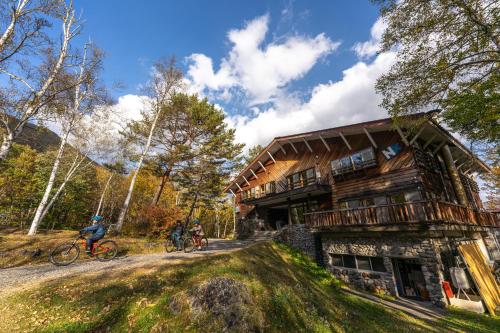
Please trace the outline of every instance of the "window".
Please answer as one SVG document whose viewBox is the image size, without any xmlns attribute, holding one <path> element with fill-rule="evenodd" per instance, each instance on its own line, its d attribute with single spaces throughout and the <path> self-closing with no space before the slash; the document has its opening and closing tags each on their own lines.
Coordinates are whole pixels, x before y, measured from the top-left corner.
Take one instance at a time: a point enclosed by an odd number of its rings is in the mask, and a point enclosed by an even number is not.
<svg viewBox="0 0 500 333">
<path fill-rule="evenodd" d="M 407 202 L 413 202 L 422 200 L 422 199 L 421 195 L 419 191 L 413 191 L 409 192 L 405 192 L 404 194 L 406 203 Z"/>
<path fill-rule="evenodd" d="M 291 175 L 287 176 L 288 188 L 290 189 L 299 188 L 304 186 L 311 185 L 315 183 L 316 175 L 314 167 L 309 169 L 305 170 L 295 173 Z"/>
<path fill-rule="evenodd" d="M 343 267 L 343 262 L 342 255 L 331 254 L 331 262 L 333 266 L 336 266 Z"/>
<path fill-rule="evenodd" d="M 370 257 L 362 256 L 356 256 L 356 258 L 358 269 L 367 270 L 371 270 Z"/>
<path fill-rule="evenodd" d="M 356 268 L 356 263 L 355 256 L 349 255 L 343 255 L 343 266 L 347 268 Z"/>
<path fill-rule="evenodd" d="M 342 157 L 342 158 L 332 161 L 331 164 L 332 171 L 334 175 L 337 175 L 372 166 L 376 165 L 375 153 L 372 147 L 371 147 L 352 154 L 352 155 Z"/>
<path fill-rule="evenodd" d="M 386 272 L 386 268 L 384 264 L 384 261 L 382 257 L 370 257 L 371 264 L 372 268 L 373 271 L 384 272 Z"/>
<path fill-rule="evenodd" d="M 382 257 L 355 256 L 351 255 L 334 254 L 330 254 L 331 264 L 334 266 L 350 268 L 362 270 L 382 272 L 386 272 L 386 268 Z"/>
</svg>

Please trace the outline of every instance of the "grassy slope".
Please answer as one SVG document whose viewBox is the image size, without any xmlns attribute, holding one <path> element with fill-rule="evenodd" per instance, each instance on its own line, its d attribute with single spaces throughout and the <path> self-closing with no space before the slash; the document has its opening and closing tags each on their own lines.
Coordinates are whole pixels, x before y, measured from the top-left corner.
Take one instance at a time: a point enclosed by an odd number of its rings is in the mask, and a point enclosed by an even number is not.
<svg viewBox="0 0 500 333">
<path fill-rule="evenodd" d="M 188 305 L 174 311 L 170 305 L 172 297 L 181 298 L 188 290 L 209 278 L 217 276 L 231 277 L 245 284 L 249 289 L 253 298 L 255 313 L 252 317 L 255 325 L 267 332 L 472 332 L 493 332 L 500 327 L 500 320 L 455 310 L 450 312 L 447 320 L 430 324 L 368 302 L 340 291 L 336 280 L 328 273 L 301 255 L 281 245 L 266 243 L 232 253 L 179 262 L 161 262 L 157 265 L 138 270 L 131 270 L 119 272 L 102 272 L 65 281 L 54 282 L 39 289 L 23 292 L 0 300 L 0 309 L 3 319 L 0 323 L 0 331 L 10 331 L 14 330 L 48 332 L 97 332 L 102 331 L 131 332 L 215 332 L 220 331 L 219 324 L 211 318 L 200 319 L 192 318 Z"/>
<path fill-rule="evenodd" d="M 48 254 L 50 250 L 59 244 L 72 241 L 77 234 L 77 231 L 53 231 L 48 233 L 42 232 L 33 237 L 27 236 L 25 232 L 16 231 L 12 232 L 0 231 L 0 269 L 4 268 L 43 263 L 48 263 Z M 121 253 L 133 254 L 159 252 L 165 249 L 157 244 L 153 244 L 145 239 L 132 238 L 128 237 L 109 237 L 117 242 Z M 30 256 L 37 248 L 42 250 L 41 256 L 36 257 Z M 85 260 L 87 256 L 81 256 L 79 260 Z"/>
</svg>

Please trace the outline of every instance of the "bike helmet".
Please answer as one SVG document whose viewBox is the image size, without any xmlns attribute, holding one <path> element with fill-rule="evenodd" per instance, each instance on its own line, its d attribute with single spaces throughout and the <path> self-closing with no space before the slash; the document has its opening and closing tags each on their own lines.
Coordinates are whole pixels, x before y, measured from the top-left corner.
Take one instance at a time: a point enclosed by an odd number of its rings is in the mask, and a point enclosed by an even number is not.
<svg viewBox="0 0 500 333">
<path fill-rule="evenodd" d="M 196 225 L 200 224 L 200 221 L 197 219 L 195 219 L 193 223 Z"/>
<path fill-rule="evenodd" d="M 92 217 L 91 220 L 91 221 L 95 221 L 98 222 L 102 221 L 103 217 L 98 215 L 96 215 Z"/>
</svg>

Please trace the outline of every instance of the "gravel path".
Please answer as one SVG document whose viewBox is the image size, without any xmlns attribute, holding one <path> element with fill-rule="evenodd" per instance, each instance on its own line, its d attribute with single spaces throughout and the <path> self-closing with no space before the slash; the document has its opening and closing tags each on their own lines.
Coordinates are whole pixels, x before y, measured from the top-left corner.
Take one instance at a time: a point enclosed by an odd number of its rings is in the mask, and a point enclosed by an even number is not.
<svg viewBox="0 0 500 333">
<path fill-rule="evenodd" d="M 208 251 L 188 253 L 180 252 L 168 253 L 158 253 L 120 257 L 108 262 L 100 262 L 96 260 L 77 262 L 68 266 L 55 266 L 49 263 L 33 266 L 27 266 L 5 269 L 0 270 L 0 298 L 20 289 L 24 289 L 40 283 L 59 279 L 63 277 L 81 273 L 94 272 L 98 270 L 124 270 L 148 265 L 159 262 L 163 264 L 169 260 L 182 260 L 183 258 L 190 259 L 210 255 L 231 252 L 245 247 L 253 243 L 246 241 L 223 240 L 217 239 L 209 239 Z"/>
</svg>

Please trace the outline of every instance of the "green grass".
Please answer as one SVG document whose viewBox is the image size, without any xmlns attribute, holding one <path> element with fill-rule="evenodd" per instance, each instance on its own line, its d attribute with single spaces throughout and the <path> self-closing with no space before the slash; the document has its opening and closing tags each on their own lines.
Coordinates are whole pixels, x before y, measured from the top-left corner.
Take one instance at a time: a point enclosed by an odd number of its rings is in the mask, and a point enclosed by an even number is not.
<svg viewBox="0 0 500 333">
<path fill-rule="evenodd" d="M 71 332 L 216 332 L 221 331 L 221 322 L 209 314 L 194 318 L 185 295 L 194 287 L 213 277 L 230 277 L 244 284 L 251 294 L 251 326 L 265 332 L 476 332 L 499 332 L 500 320 L 463 311 L 450 310 L 446 319 L 431 323 L 415 319 L 403 313 L 387 309 L 341 291 L 337 280 L 330 274 L 299 253 L 284 246 L 272 243 L 264 243 L 236 252 L 184 261 L 162 261 L 153 266 L 117 272 L 102 272 L 53 282 L 42 287 L 12 295 L 0 301 L 0 309 L 3 318 L 0 322 L 0 331 Z"/>
</svg>

